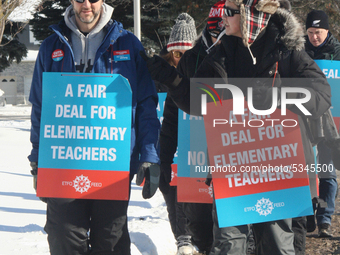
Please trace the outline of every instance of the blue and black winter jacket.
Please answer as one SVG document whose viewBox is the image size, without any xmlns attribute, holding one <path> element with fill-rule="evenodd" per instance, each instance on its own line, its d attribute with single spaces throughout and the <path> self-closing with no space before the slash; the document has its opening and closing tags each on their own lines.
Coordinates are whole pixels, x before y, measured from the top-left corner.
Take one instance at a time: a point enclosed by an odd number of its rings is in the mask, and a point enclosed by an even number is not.
<svg viewBox="0 0 340 255">
<path fill-rule="evenodd" d="M 140 42 L 133 34 L 128 31 L 124 30 L 122 24 L 111 19 L 105 27 L 107 31 L 106 35 L 100 47 L 98 48 L 91 72 L 94 73 L 107 73 L 120 74 L 129 80 L 132 92 L 132 116 L 131 149 L 131 159 L 130 170 L 131 174 L 136 173 L 140 162 L 144 162 L 159 163 L 158 148 L 158 140 L 160 124 L 157 118 L 156 108 L 158 103 L 158 97 L 152 80 L 144 61 L 139 54 L 139 51 L 145 51 Z M 32 124 L 31 131 L 31 140 L 33 148 L 28 158 L 32 162 L 38 162 L 40 124 L 42 101 L 42 72 L 77 72 L 74 60 L 74 56 L 69 38 L 72 31 L 66 26 L 64 20 L 57 25 L 53 25 L 50 27 L 55 33 L 47 38 L 41 45 L 35 66 L 29 100 L 32 104 L 32 109 L 31 120 Z M 122 51 L 129 50 L 130 60 L 122 61 L 113 61 L 114 55 L 114 51 Z M 64 54 L 63 58 L 56 62 L 52 57 L 52 53 L 57 50 L 62 50 Z"/>
</svg>

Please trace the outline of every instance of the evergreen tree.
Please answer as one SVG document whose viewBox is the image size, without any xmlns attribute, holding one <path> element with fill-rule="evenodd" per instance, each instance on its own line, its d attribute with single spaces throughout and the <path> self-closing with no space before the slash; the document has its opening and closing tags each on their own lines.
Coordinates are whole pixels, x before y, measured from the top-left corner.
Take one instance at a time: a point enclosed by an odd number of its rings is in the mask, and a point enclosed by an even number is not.
<svg viewBox="0 0 340 255">
<path fill-rule="evenodd" d="M 141 22 L 142 36 L 141 41 L 148 52 L 153 51 L 158 53 L 164 45 L 165 46 L 170 35 L 172 27 L 177 16 L 182 12 L 186 12 L 194 18 L 196 22 L 197 31 L 200 32 L 204 27 L 210 8 L 216 1 L 214 0 L 198 0 L 194 2 L 187 0 L 141 0 Z M 35 13 L 33 19 L 30 23 L 33 27 L 32 31 L 37 40 L 43 40 L 53 32 L 48 29 L 48 26 L 58 23 L 62 19 L 62 15 L 70 4 L 69 0 L 58 0 L 54 1 L 46 1 L 39 12 Z M 112 18 L 123 24 L 125 29 L 133 32 L 134 21 L 133 20 L 133 0 L 106 0 L 105 2 L 113 7 L 114 7 L 113 17 Z"/>
<path fill-rule="evenodd" d="M 157 53 L 166 45 L 170 35 L 172 26 L 175 24 L 175 20 L 180 13 L 185 12 L 192 16 L 195 20 L 197 32 L 201 32 L 206 23 L 211 6 L 218 1 L 214 0 L 199 0 L 195 1 L 189 0 L 141 0 L 141 32 L 142 36 L 141 41 L 147 52 L 152 55 L 152 53 Z M 109 4 L 115 8 L 113 15 L 113 19 L 123 23 L 125 29 L 133 32 L 134 21 L 133 12 L 133 0 L 107 0 L 106 3 Z"/>
<path fill-rule="evenodd" d="M 30 25 L 32 25 L 32 31 L 37 41 L 42 41 L 46 38 L 53 33 L 48 27 L 51 25 L 59 23 L 63 18 L 62 14 L 64 13 L 66 9 L 70 4 L 70 0 L 60 0 L 50 1 L 50 0 L 44 2 L 42 6 L 40 11 L 34 13 L 33 18 L 30 22 Z"/>
<path fill-rule="evenodd" d="M 21 29 L 22 25 L 21 23 L 14 23 L 8 22 L 5 27 L 0 49 L 0 72 L 4 71 L 4 70 L 12 64 L 14 60 L 18 63 L 20 63 L 23 58 L 27 56 L 27 50 L 26 46 L 18 41 L 18 37 L 16 35 L 18 30 Z"/>
<path fill-rule="evenodd" d="M 43 3 L 41 10 L 37 12 L 33 15 L 33 19 L 30 21 L 30 25 L 32 25 L 32 31 L 34 35 L 37 40 L 42 41 L 52 34 L 53 32 L 48 28 L 50 25 L 57 24 L 63 19 L 63 15 L 67 7 L 71 5 L 69 0 L 57 0 L 53 1 L 49 0 Z M 132 1 L 128 0 L 106 0 L 105 2 L 115 8 L 113 15 L 113 19 L 115 19 L 120 22 L 124 24 L 124 26 L 129 28 L 133 26 L 133 10 Z M 128 18 L 125 16 L 131 16 Z"/>
<path fill-rule="evenodd" d="M 112 19 L 113 19 L 123 24 L 124 28 L 132 32 L 133 32 L 134 21 L 133 18 L 133 1 L 129 0 L 106 0 L 105 3 L 106 3 L 114 8 Z"/>
<path fill-rule="evenodd" d="M 141 18 L 142 42 L 147 51 L 150 53 L 155 51 L 157 53 L 166 45 L 170 35 L 172 26 L 175 24 L 175 20 L 179 14 L 184 12 L 187 13 L 193 17 L 195 21 L 197 32 L 200 33 L 206 25 L 206 21 L 208 17 L 211 6 L 218 1 L 214 0 L 199 0 L 195 1 L 189 0 L 152 0 L 154 1 L 146 0 L 141 0 Z"/>
<path fill-rule="evenodd" d="M 210 7 L 219 0 L 198 0 L 194 1 L 190 0 L 141 0 L 141 28 L 142 36 L 141 41 L 147 51 L 157 53 L 166 45 L 176 18 L 180 13 L 185 12 L 192 16 L 195 21 L 197 32 L 200 33 L 206 24 Z M 52 33 L 48 28 L 49 25 L 58 23 L 62 19 L 62 15 L 66 9 L 70 4 L 69 0 L 57 0 L 53 1 L 49 0 L 44 3 L 42 10 L 34 15 L 34 19 L 30 23 L 33 27 L 33 32 L 37 40 L 42 40 Z M 296 16 L 301 18 L 301 22 L 305 22 L 307 13 L 313 9 L 320 9 L 325 11 L 328 15 L 332 33 L 339 38 L 340 34 L 339 5 L 340 0 L 320 0 L 316 1 L 304 0 L 291 0 L 292 7 L 292 11 Z M 124 28 L 132 32 L 134 24 L 133 19 L 133 0 L 106 0 L 105 2 L 115 8 L 113 14 L 112 18 L 123 24 Z"/>
</svg>

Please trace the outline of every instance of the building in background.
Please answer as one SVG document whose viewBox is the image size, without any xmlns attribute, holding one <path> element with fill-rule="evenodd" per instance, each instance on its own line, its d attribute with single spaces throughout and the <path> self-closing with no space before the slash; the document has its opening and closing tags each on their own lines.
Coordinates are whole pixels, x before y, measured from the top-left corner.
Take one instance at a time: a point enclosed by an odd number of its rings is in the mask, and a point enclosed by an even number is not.
<svg viewBox="0 0 340 255">
<path fill-rule="evenodd" d="M 27 48 L 28 52 L 27 57 L 25 58 L 18 64 L 15 62 L 9 67 L 2 72 L 0 72 L 0 89 L 6 93 L 2 97 L 6 99 L 6 104 L 28 104 L 28 97 L 30 89 L 34 67 L 40 44 L 34 38 L 29 25 L 27 25 L 22 32 L 18 35 L 19 41 L 25 44 Z"/>
<path fill-rule="evenodd" d="M 26 25 L 22 32 L 18 34 L 18 38 L 20 42 L 26 45 L 28 53 L 26 58 L 25 58 L 18 64 L 14 61 L 12 65 L 4 70 L 3 72 L 0 72 L 0 88 L 4 93 L 1 97 L 2 101 L 5 100 L 7 104 L 28 104 L 28 97 L 30 89 L 34 67 L 40 44 L 34 37 L 29 25 Z M 16 8 L 7 19 L 14 22 L 26 22 L 33 18 L 32 13 L 42 1 L 40 0 L 25 0 L 22 5 Z"/>
</svg>

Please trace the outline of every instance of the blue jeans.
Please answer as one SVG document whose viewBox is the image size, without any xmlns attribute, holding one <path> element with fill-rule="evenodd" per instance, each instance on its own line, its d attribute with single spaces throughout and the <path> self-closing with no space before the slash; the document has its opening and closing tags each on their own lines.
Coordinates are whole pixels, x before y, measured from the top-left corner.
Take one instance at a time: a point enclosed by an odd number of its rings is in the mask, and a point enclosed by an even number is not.
<svg viewBox="0 0 340 255">
<path fill-rule="evenodd" d="M 338 186 L 336 178 L 337 178 L 336 174 L 336 170 L 334 167 L 331 157 L 331 150 L 327 147 L 323 141 L 317 145 L 318 153 L 318 164 L 326 164 L 328 171 L 322 171 L 318 173 L 319 179 L 319 197 L 328 203 L 326 208 L 317 208 L 316 214 L 317 224 L 318 225 L 325 223 L 331 224 L 331 216 L 333 215 L 335 208 L 335 199 L 337 192 Z M 321 165 L 321 169 L 326 169 L 326 167 Z"/>
</svg>

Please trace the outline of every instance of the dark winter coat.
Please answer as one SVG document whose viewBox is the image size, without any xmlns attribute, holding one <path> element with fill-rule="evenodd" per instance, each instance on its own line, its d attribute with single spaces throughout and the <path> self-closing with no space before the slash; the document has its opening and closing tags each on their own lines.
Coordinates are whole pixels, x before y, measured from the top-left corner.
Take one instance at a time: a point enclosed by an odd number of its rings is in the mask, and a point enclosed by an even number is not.
<svg viewBox="0 0 340 255">
<path fill-rule="evenodd" d="M 198 248 L 202 252 L 209 253 L 212 243 L 213 237 L 212 208 L 212 204 L 188 203 L 178 203 L 180 207 L 185 216 L 186 224 L 186 228 L 192 236 L 192 241 Z M 161 166 L 166 165 L 170 166 L 173 162 L 174 155 L 177 149 L 178 139 L 178 108 L 170 96 L 168 95 L 164 106 L 163 119 L 160 137 L 160 152 Z M 209 35 L 204 29 L 202 35 L 197 39 L 193 48 L 185 52 L 178 63 L 177 70 L 188 78 L 193 77 L 201 63 L 207 54 L 206 50 L 213 44 Z M 167 203 L 168 207 L 172 205 Z"/>
<path fill-rule="evenodd" d="M 308 36 L 306 36 L 306 39 L 305 50 L 311 58 L 315 60 L 319 59 L 332 60 L 340 60 L 340 43 L 329 31 L 329 36 L 325 44 L 320 47 L 314 47 L 309 41 Z"/>
<path fill-rule="evenodd" d="M 310 42 L 308 36 L 306 36 L 306 40 L 305 49 L 309 56 L 314 59 L 317 60 L 323 59 L 328 60 L 333 60 L 340 61 L 340 43 L 329 31 L 328 37 L 323 45 L 318 47 L 314 47 Z M 336 169 L 340 169 L 340 163 L 338 155 L 339 155 L 339 148 L 338 146 L 331 148 L 326 146 L 325 140 L 321 140 L 317 145 L 317 148 L 319 152 L 319 163 L 328 165 L 328 168 L 331 162 L 329 161 L 333 160 L 333 163 Z M 321 172 L 317 175 L 322 183 L 325 178 L 330 178 L 337 179 L 336 172 L 329 168 L 329 172 Z M 332 155 L 332 158 L 329 156 Z"/>
<path fill-rule="evenodd" d="M 222 40 L 222 44 L 216 47 L 216 51 L 208 55 L 202 63 L 195 76 L 201 78 L 228 78 L 229 82 L 233 85 L 232 78 L 268 78 L 273 79 L 275 74 L 276 67 L 278 62 L 278 73 L 276 77 L 277 80 L 288 77 L 293 78 L 310 78 L 309 82 L 300 82 L 285 84 L 283 79 L 281 86 L 285 86 L 290 87 L 294 86 L 307 88 L 311 93 L 311 99 L 303 105 L 311 113 L 313 118 L 319 118 L 330 106 L 331 102 L 330 98 L 331 96 L 330 87 L 323 73 L 313 60 L 303 50 L 304 46 L 303 29 L 295 17 L 285 10 L 279 8 L 276 13 L 272 16 L 267 27 L 250 48 L 257 60 L 256 65 L 253 65 L 253 61 L 247 48 L 243 46 L 241 38 L 230 36 L 225 36 Z M 194 114 L 191 110 L 200 109 L 197 105 L 194 109 L 190 109 L 190 101 L 200 103 L 200 100 L 196 100 L 190 97 L 190 89 L 189 82 L 183 78 L 181 83 L 176 87 L 170 90 L 169 92 L 176 103 L 181 109 L 189 113 Z M 301 117 L 299 117 L 303 143 L 305 152 L 306 163 L 314 163 L 313 151 L 309 140 L 307 136 L 305 127 Z M 225 93 L 222 99 L 231 99 L 231 93 Z M 289 108 L 294 112 L 302 116 L 302 113 L 296 108 Z M 264 105 L 264 109 L 270 108 L 270 105 Z M 239 88 L 241 88 L 245 95 L 245 86 Z M 264 86 L 272 87 L 271 82 Z"/>
</svg>

